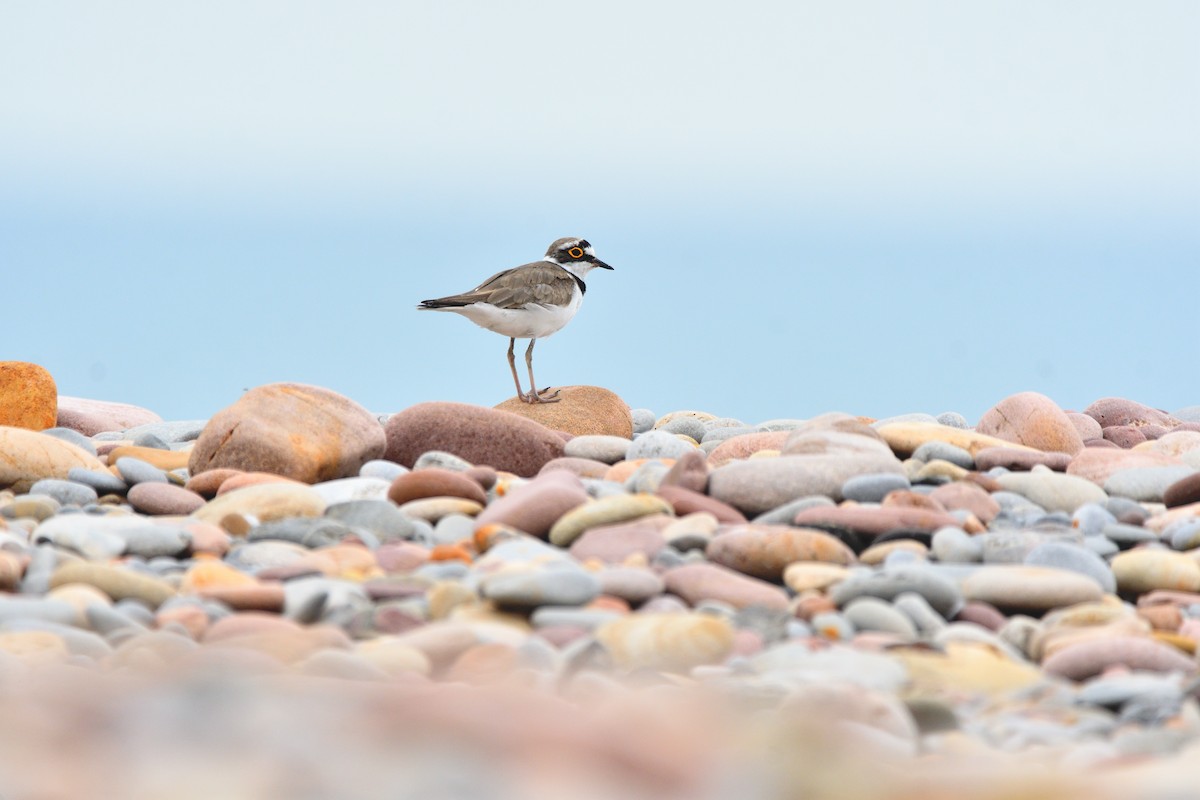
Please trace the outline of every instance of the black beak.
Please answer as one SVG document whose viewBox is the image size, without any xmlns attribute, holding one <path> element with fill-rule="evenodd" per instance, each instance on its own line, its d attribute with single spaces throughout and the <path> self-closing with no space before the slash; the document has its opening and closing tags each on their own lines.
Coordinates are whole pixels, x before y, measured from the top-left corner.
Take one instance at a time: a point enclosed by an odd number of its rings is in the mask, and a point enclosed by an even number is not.
<svg viewBox="0 0 1200 800">
<path fill-rule="evenodd" d="M 592 258 L 591 262 L 594 267 L 605 268 L 603 269 L 613 270 L 614 268 L 606 263 L 598 259 Z"/>
</svg>

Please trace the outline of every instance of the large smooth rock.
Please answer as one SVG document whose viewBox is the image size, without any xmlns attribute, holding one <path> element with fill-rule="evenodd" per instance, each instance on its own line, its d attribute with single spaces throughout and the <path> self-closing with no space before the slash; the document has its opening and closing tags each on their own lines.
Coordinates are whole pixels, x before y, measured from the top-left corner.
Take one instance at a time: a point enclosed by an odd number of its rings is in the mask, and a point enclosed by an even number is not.
<svg viewBox="0 0 1200 800">
<path fill-rule="evenodd" d="M 163 422 L 162 418 L 154 412 L 139 406 L 115 402 L 65 396 L 59 396 L 57 406 L 57 425 L 77 431 L 87 436 L 93 436 L 98 433 L 112 431 L 122 431 L 139 426 Z"/>
<path fill-rule="evenodd" d="M 505 525 L 545 539 L 558 519 L 571 510 L 588 502 L 590 498 L 579 479 L 573 473 L 562 470 L 554 470 L 543 474 L 526 484 L 493 501 L 476 518 L 476 529 L 492 524 Z"/>
<path fill-rule="evenodd" d="M 977 432 L 1049 452 L 1065 452 L 1073 455 L 1083 449 L 1083 441 L 1077 429 L 1063 410 L 1048 397 L 1036 392 L 1022 392 L 1006 398 L 985 413 L 976 427 Z"/>
<path fill-rule="evenodd" d="M 57 388 L 52 375 L 40 365 L 19 361 L 0 361 L 0 426 L 7 426 L 37 431 L 55 427 L 57 415 Z"/>
<path fill-rule="evenodd" d="M 1067 474 L 1081 477 L 1103 486 L 1114 473 L 1124 470 L 1150 467 L 1183 466 L 1184 462 L 1177 457 L 1168 454 L 1146 450 L 1126 450 L 1088 447 L 1075 456 L 1066 470 Z"/>
<path fill-rule="evenodd" d="M 46 478 L 67 479 L 69 471 L 74 468 L 107 472 L 106 466 L 94 456 L 79 447 L 57 438 L 21 428 L 0 426 L 0 488 L 10 488 L 17 493 L 27 492 L 37 481 Z"/>
<path fill-rule="evenodd" d="M 996 479 L 1003 489 L 1022 495 L 1048 511 L 1061 511 L 1072 513 L 1081 506 L 1090 503 L 1104 504 L 1108 497 L 1104 490 L 1090 481 L 1076 476 L 1054 472 L 1042 466 L 1031 472 L 1000 475 Z"/>
<path fill-rule="evenodd" d="M 886 455 L 860 454 L 854 455 L 833 454 L 829 455 L 791 455 L 731 462 L 712 471 L 709 476 L 708 487 L 709 495 L 736 508 L 748 516 L 764 513 L 797 498 L 822 494 L 839 500 L 842 485 L 850 478 L 860 474 L 889 472 L 903 475 L 903 466 L 896 458 Z"/>
<path fill-rule="evenodd" d="M 1200 592 L 1200 564 L 1187 554 L 1165 549 L 1143 547 L 1120 553 L 1113 557 L 1111 567 L 1120 591 L 1127 594 L 1135 595 L 1157 590 L 1172 590 L 1188 592 Z"/>
<path fill-rule="evenodd" d="M 615 393 L 602 387 L 581 385 L 559 388 L 558 402 L 533 404 L 526 403 L 515 397 L 506 400 L 494 408 L 525 417 L 553 430 L 562 431 L 575 435 L 608 435 L 631 439 L 633 434 L 632 416 L 628 405 Z"/>
<path fill-rule="evenodd" d="M 677 595 L 694 606 L 706 600 L 714 600 L 726 603 L 740 609 L 752 606 L 762 606 L 773 609 L 783 610 L 787 608 L 787 595 L 783 589 L 765 581 L 745 575 L 720 565 L 704 563 L 698 563 L 676 567 L 665 572 L 663 578 L 668 591 Z"/>
<path fill-rule="evenodd" d="M 962 581 L 961 588 L 965 599 L 989 604 L 998 608 L 1037 613 L 1085 602 L 1100 600 L 1105 593 L 1100 585 L 1092 578 L 1074 571 L 1049 567 L 1000 565 L 983 567 L 973 572 Z"/>
<path fill-rule="evenodd" d="M 357 475 L 363 464 L 384 454 L 386 444 L 383 430 L 373 415 L 355 402 L 328 389 L 296 383 L 277 383 L 258 387 L 247 392 L 235 403 L 213 416 L 194 446 L 188 464 L 189 472 L 194 475 L 210 469 L 231 468 L 252 472 L 268 472 L 308 483 L 313 483 Z"/>
<path fill-rule="evenodd" d="M 1180 420 L 1176 419 L 1167 413 L 1124 398 L 1109 397 L 1097 400 L 1085 409 L 1083 413 L 1095 419 L 1102 428 L 1130 426 L 1140 427 L 1151 424 L 1171 428 L 1180 424 Z"/>
<path fill-rule="evenodd" d="M 433 450 L 447 451 L 474 464 L 486 465 L 524 477 L 536 475 L 547 462 L 563 455 L 564 439 L 552 430 L 534 421 L 510 412 L 466 404 L 446 402 L 428 402 L 413 406 L 390 417 L 385 426 L 387 442 L 386 458 L 411 468 L 423 453 Z"/>
<path fill-rule="evenodd" d="M 236 515 L 252 517 L 260 523 L 292 517 L 320 517 L 326 509 L 326 503 L 316 491 L 306 485 L 285 481 L 250 486 L 223 494 L 197 509 L 191 516 L 204 521 L 219 525 L 227 516 Z"/>
<path fill-rule="evenodd" d="M 822 531 L 785 526 L 747 524 L 722 528 L 707 546 L 706 555 L 712 561 L 752 576 L 777 582 L 782 580 L 785 569 L 795 562 L 808 561 L 847 565 L 856 561 L 853 551 L 838 539 Z"/>
</svg>

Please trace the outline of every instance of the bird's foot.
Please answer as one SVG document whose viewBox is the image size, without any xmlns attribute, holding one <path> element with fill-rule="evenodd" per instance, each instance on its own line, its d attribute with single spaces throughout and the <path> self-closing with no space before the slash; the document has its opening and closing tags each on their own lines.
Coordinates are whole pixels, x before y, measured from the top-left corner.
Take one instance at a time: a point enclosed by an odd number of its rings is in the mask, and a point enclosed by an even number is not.
<svg viewBox="0 0 1200 800">
<path fill-rule="evenodd" d="M 562 399 L 558 397 L 560 390 L 555 390 L 551 393 L 551 387 L 547 387 L 539 392 L 532 390 L 528 393 L 521 395 L 521 399 L 528 404 L 558 402 Z"/>
</svg>

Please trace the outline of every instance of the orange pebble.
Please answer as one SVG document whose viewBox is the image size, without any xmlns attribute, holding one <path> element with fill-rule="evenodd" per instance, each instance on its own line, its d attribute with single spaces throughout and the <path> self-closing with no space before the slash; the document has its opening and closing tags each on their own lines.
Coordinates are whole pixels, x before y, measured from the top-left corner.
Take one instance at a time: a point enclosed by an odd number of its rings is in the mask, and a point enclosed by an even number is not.
<svg viewBox="0 0 1200 800">
<path fill-rule="evenodd" d="M 469 564 L 473 561 L 473 557 L 466 547 L 461 544 L 440 544 L 433 547 L 430 553 L 430 561 L 440 561 L 459 560 Z"/>
</svg>

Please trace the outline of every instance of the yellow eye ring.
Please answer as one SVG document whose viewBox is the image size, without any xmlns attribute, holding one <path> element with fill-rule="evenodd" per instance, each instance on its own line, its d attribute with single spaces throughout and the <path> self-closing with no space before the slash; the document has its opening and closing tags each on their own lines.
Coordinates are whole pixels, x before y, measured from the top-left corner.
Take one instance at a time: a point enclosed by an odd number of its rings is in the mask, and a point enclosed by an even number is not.
<svg viewBox="0 0 1200 800">
<path fill-rule="evenodd" d="M 568 254 L 573 258 L 577 259 L 582 257 L 584 253 L 584 249 L 577 247 L 573 247 L 568 250 Z"/>
</svg>

